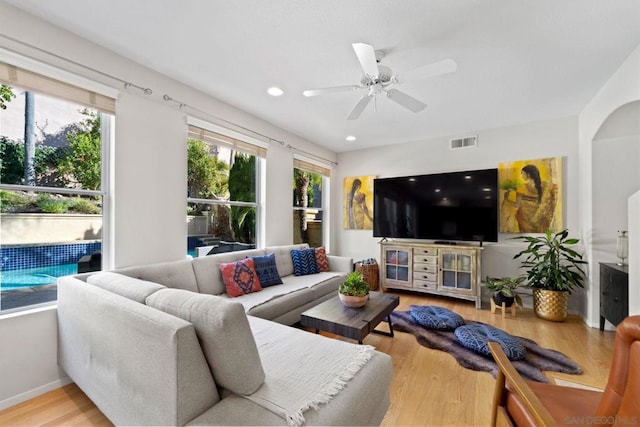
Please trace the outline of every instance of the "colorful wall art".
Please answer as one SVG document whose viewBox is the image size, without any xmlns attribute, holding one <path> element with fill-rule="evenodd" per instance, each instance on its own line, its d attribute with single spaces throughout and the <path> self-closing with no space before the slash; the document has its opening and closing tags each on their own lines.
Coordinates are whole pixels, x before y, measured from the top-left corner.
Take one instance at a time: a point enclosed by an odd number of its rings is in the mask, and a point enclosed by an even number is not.
<svg viewBox="0 0 640 427">
<path fill-rule="evenodd" d="M 344 179 L 344 185 L 343 189 L 344 199 L 344 229 L 372 230 L 373 226 L 373 182 L 376 176 L 358 176 L 356 177 L 348 177 Z"/>
<path fill-rule="evenodd" d="M 500 233 L 543 233 L 547 230 L 557 232 L 563 230 L 562 157 L 547 158 L 500 163 L 498 167 L 498 175 L 500 192 L 499 196 L 500 218 Z"/>
</svg>

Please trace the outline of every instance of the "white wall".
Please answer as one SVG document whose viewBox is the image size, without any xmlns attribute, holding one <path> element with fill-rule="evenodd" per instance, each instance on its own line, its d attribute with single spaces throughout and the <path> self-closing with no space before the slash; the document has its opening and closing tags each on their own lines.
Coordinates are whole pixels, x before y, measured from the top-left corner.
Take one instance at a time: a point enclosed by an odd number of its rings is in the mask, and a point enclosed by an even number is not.
<svg viewBox="0 0 640 427">
<path fill-rule="evenodd" d="M 343 183 L 344 177 L 360 175 L 374 175 L 386 177 L 479 169 L 494 168 L 501 162 L 559 156 L 564 158 L 564 198 L 565 226 L 574 234 L 578 235 L 578 171 L 577 118 L 569 117 L 504 128 L 478 131 L 478 147 L 455 150 L 449 149 L 449 137 L 338 154 L 339 164 L 332 188 L 335 202 L 332 217 L 338 252 L 357 259 L 373 257 L 380 259 L 378 238 L 372 238 L 372 230 L 342 230 Z M 518 269 L 519 261 L 511 258 L 523 245 L 506 240 L 514 235 L 503 234 L 499 236 L 499 243 L 486 243 L 482 258 L 482 276 L 517 275 L 523 273 Z M 575 310 L 579 303 L 579 298 L 572 298 L 570 309 Z"/>
<path fill-rule="evenodd" d="M 0 0 L 0 15 L 2 19 L 2 34 L 40 48 L 35 50 L 0 37 L 0 47 L 58 67 L 120 90 L 116 108 L 114 159 L 113 219 L 114 253 L 112 267 L 185 258 L 186 250 L 186 113 L 161 99 L 165 94 L 208 113 L 285 142 L 295 147 L 331 160 L 335 160 L 335 154 L 237 109 L 100 47 L 16 9 Z M 58 372 L 56 360 L 56 311 L 49 310 L 9 317 L 0 315 L 0 342 L 2 347 L 0 369 L 0 409 L 58 386 L 64 376 Z M 293 237 L 291 223 L 282 219 L 291 217 L 292 151 L 273 142 L 268 149 L 268 164 L 266 172 L 266 210 L 265 245 L 290 244 Z M 153 90 L 150 97 L 135 88 L 125 89 L 119 83 L 50 56 L 39 49 L 49 52 Z"/>
<path fill-rule="evenodd" d="M 629 236 L 630 234 L 629 251 L 630 262 L 629 265 L 629 315 L 640 315 L 640 286 L 638 286 L 637 278 L 640 278 L 640 221 L 629 221 Z M 630 197 L 628 203 L 628 218 L 640 218 L 640 190 Z M 633 282 L 631 278 L 635 279 Z"/>
<path fill-rule="evenodd" d="M 621 107 L 634 102 L 640 100 L 640 46 L 638 46 L 585 107 L 578 118 L 579 152 L 580 175 L 579 180 L 579 208 L 581 213 L 580 222 L 581 236 L 586 245 L 586 255 L 589 262 L 589 276 L 595 278 L 600 273 L 596 255 L 599 248 L 599 242 L 593 236 L 594 225 L 593 208 L 601 202 L 595 198 L 594 189 L 594 178 L 592 167 L 596 159 L 594 152 L 594 141 L 599 131 L 613 113 Z M 597 282 L 592 282 L 586 290 L 588 304 L 585 308 L 588 324 L 593 327 L 597 327 L 599 323 L 599 287 Z M 629 216 L 628 229 L 638 229 L 637 224 L 640 219 L 636 216 Z M 632 269 L 629 276 L 630 284 L 637 283 L 640 279 L 637 275 L 637 269 Z M 637 240 L 640 236 L 630 236 L 630 245 L 638 245 Z M 636 259 L 630 259 L 630 264 L 636 263 L 640 264 L 640 254 L 636 253 Z M 618 209 L 625 210 L 624 205 Z"/>
</svg>

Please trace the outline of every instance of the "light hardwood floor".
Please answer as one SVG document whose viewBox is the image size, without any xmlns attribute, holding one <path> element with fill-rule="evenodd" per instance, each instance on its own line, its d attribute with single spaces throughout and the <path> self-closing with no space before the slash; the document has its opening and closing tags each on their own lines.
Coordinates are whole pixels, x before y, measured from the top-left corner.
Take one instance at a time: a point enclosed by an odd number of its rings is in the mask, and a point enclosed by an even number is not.
<svg viewBox="0 0 640 427">
<path fill-rule="evenodd" d="M 386 426 L 478 426 L 488 425 L 490 418 L 490 407 L 495 379 L 488 373 L 464 369 L 447 353 L 426 348 L 418 344 L 412 335 L 397 331 L 394 338 L 373 334 L 365 338 L 364 342 L 392 356 L 394 367 L 394 378 L 391 391 L 391 405 L 382 424 Z M 561 351 L 580 365 L 585 373 L 581 375 L 570 375 L 553 373 L 548 375 L 598 388 L 605 387 L 612 355 L 615 332 L 603 332 L 586 326 L 579 318 L 571 316 L 566 322 L 556 323 L 537 319 L 530 309 L 518 310 L 516 320 L 508 315 L 503 319 L 499 313 L 491 314 L 487 304 L 480 310 L 476 310 L 473 303 L 438 297 L 430 297 L 411 293 L 397 292 L 400 297 L 399 310 L 406 310 L 410 304 L 443 306 L 458 313 L 467 320 L 475 320 L 491 324 L 512 334 L 529 338 L 537 342 L 540 346 Z M 74 426 L 103 426 L 112 424 L 75 385 L 71 384 L 0 412 L 0 426 Z M 387 328 L 384 323 L 380 328 Z"/>
</svg>

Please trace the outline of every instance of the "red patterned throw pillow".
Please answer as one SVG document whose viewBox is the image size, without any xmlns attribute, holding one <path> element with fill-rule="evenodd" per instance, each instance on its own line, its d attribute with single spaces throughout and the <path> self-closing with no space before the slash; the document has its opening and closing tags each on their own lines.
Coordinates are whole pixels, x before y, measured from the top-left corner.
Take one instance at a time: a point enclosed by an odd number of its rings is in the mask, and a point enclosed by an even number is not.
<svg viewBox="0 0 640 427">
<path fill-rule="evenodd" d="M 316 247 L 315 250 L 316 260 L 318 267 L 319 271 L 329 271 L 329 266 L 328 259 L 326 253 L 326 249 L 323 247 Z"/>
<path fill-rule="evenodd" d="M 236 262 L 226 263 L 220 263 L 219 266 L 227 292 L 230 297 L 237 297 L 249 293 L 261 291 L 262 289 L 259 279 L 255 270 L 253 259 L 247 258 Z"/>
</svg>

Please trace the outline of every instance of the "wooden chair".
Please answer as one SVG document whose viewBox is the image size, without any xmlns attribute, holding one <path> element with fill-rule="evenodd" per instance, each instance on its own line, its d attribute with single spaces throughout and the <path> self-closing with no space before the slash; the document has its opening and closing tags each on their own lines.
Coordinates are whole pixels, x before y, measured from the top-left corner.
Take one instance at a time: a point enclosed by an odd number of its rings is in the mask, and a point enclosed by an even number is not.
<svg viewBox="0 0 640 427">
<path fill-rule="evenodd" d="M 489 343 L 489 348 L 499 368 L 493 400 L 491 426 L 500 426 L 613 425 L 635 425 L 640 423 L 640 316 L 630 316 L 618 325 L 617 329 L 612 362 L 607 385 L 603 392 L 594 391 L 537 382 L 525 381 L 515 369 L 504 353 L 500 345 L 494 342 Z"/>
</svg>

